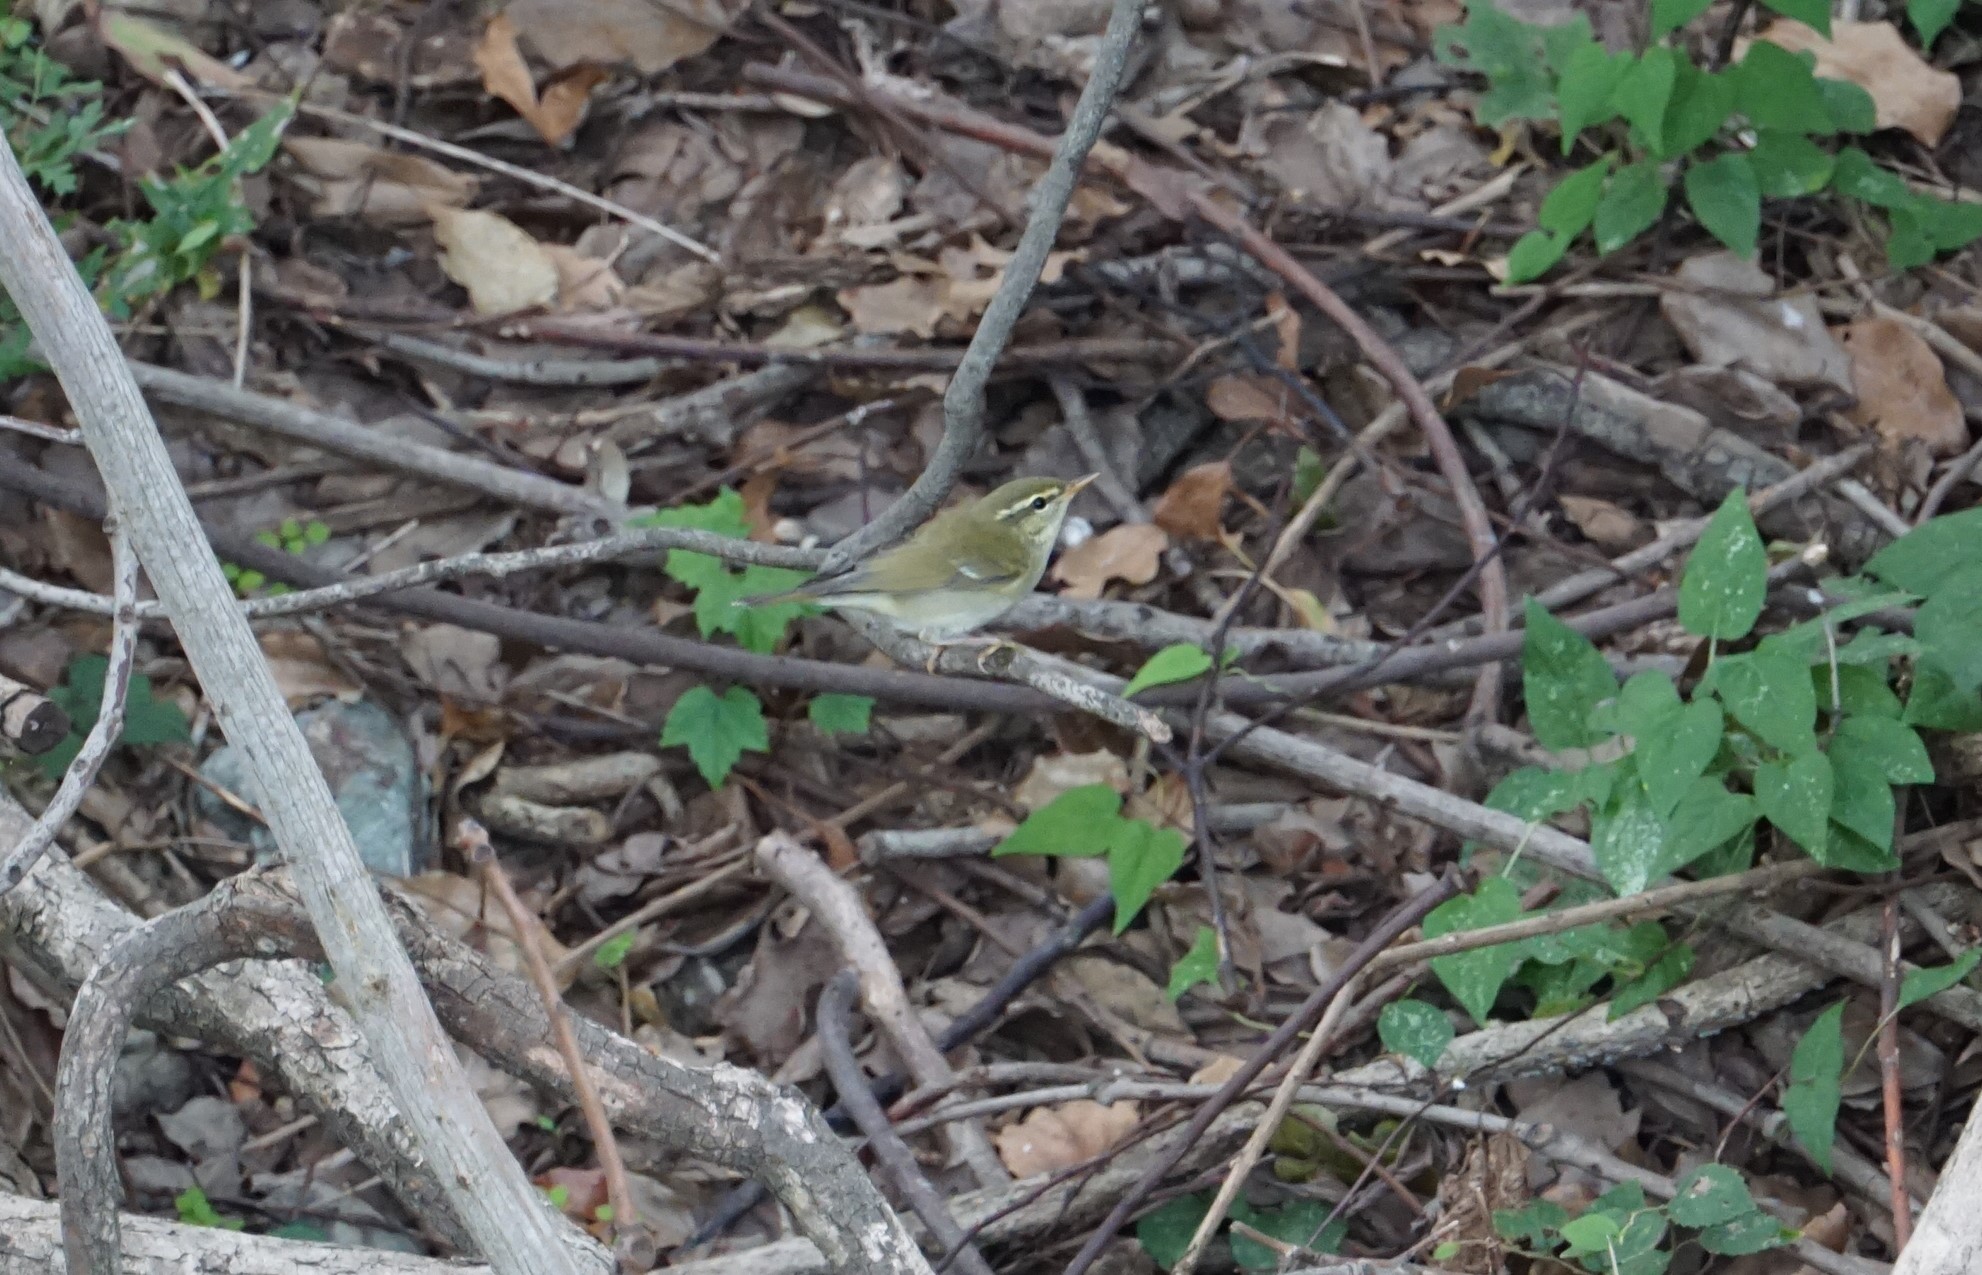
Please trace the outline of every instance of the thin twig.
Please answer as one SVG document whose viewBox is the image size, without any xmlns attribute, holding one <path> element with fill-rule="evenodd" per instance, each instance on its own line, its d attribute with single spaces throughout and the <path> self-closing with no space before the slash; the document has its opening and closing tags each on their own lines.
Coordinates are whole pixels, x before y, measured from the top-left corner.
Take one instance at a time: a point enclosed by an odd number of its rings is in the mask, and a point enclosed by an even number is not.
<svg viewBox="0 0 1982 1275">
<path fill-rule="evenodd" d="M 944 395 L 944 429 L 940 442 L 909 490 L 877 518 L 836 546 L 825 568 L 830 574 L 895 539 L 928 517 L 941 504 L 982 439 L 986 388 L 994 367 L 1028 301 L 1054 243 L 1086 161 L 1112 106 L 1143 11 L 1143 0 L 1114 0 L 1106 30 L 1094 56 L 1091 72 L 1045 174 L 1031 193 L 1031 212 L 997 290 L 983 312 L 971 342 Z"/>
<path fill-rule="evenodd" d="M 51 845 L 77 809 L 123 731 L 127 691 L 134 662 L 139 629 L 135 616 L 140 566 L 128 533 L 114 521 L 109 524 L 114 584 L 113 626 L 97 719 L 77 754 L 66 769 L 61 784 L 26 836 L 0 857 L 0 895 L 17 886 Z"/>
<path fill-rule="evenodd" d="M 938 1266 L 952 1262 L 970 1275 L 991 1275 L 991 1268 L 959 1226 L 874 1097 L 852 1048 L 849 1019 L 862 981 L 856 971 L 845 968 L 828 981 L 817 1002 L 817 1028 L 824 1064 L 839 1097 L 839 1104 L 866 1136 L 871 1150 L 893 1178 L 897 1190 L 949 1255 Z"/>
<path fill-rule="evenodd" d="M 1880 1019 L 1877 1041 L 1877 1055 L 1880 1071 L 1885 1132 L 1886 1170 L 1889 1181 L 1895 1251 L 1903 1251 L 1911 1238 L 1912 1213 L 1907 1184 L 1903 1084 L 1898 1016 L 1902 976 L 1899 901 L 1897 894 L 1889 894 L 1883 903 L 1881 944 Z"/>
<path fill-rule="evenodd" d="M 486 830 L 473 818 L 462 818 L 454 841 L 504 910 L 532 984 L 543 1003 L 558 1048 L 599 1160 L 613 1214 L 610 1230 L 615 1234 L 640 1226 L 626 1169 L 610 1124 L 571 1027 L 570 1016 L 540 942 L 541 922 L 523 906 L 499 860 Z"/>
</svg>

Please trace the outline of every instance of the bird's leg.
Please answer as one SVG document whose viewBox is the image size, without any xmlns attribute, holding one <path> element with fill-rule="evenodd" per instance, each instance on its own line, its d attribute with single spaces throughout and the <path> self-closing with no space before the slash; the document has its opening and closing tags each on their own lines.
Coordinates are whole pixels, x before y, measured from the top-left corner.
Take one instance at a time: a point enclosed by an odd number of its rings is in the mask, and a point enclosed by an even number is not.
<svg viewBox="0 0 1982 1275">
<path fill-rule="evenodd" d="M 919 638 L 932 649 L 925 667 L 933 676 L 937 671 L 937 664 L 944 650 L 957 647 L 979 646 L 983 648 L 976 661 L 980 673 L 989 677 L 991 673 L 985 662 L 999 647 L 1009 647 L 1015 651 L 1019 649 L 1016 644 L 1005 638 L 989 636 L 979 636 L 945 639 L 938 639 L 924 635 Z"/>
</svg>

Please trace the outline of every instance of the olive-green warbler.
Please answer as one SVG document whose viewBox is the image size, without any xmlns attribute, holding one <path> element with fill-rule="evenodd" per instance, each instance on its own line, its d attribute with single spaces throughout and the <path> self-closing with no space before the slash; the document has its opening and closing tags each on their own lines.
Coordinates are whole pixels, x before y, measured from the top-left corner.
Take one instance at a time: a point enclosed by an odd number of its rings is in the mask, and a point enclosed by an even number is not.
<svg viewBox="0 0 1982 1275">
<path fill-rule="evenodd" d="M 835 576 L 813 580 L 795 590 L 740 599 L 742 606 L 794 601 L 871 612 L 926 643 L 944 646 L 993 622 L 1034 589 L 1043 575 L 1073 499 L 1099 475 L 1091 474 L 1077 479 L 1023 478 L 1004 484 L 981 499 L 940 512 L 897 546 L 878 552 Z"/>
</svg>

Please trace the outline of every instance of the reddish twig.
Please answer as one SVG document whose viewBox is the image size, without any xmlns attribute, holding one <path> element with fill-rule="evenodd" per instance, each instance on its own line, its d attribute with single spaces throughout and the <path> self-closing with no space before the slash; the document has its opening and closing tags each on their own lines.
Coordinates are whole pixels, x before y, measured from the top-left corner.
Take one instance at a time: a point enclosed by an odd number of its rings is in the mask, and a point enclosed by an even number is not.
<svg viewBox="0 0 1982 1275">
<path fill-rule="evenodd" d="M 1880 1000 L 1880 1019 L 1877 1047 L 1882 1089 L 1887 1175 L 1890 1186 L 1895 1252 L 1904 1250 L 1910 1239 L 1912 1226 L 1911 1203 L 1906 1184 L 1906 1156 L 1898 1011 L 1902 969 L 1898 894 L 1892 893 L 1885 898 L 1882 913 Z"/>
</svg>

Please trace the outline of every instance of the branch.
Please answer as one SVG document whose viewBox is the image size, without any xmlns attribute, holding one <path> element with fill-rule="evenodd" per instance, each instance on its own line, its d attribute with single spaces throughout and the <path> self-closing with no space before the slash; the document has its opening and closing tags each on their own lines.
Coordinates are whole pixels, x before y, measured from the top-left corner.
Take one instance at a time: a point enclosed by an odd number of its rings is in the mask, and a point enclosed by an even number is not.
<svg viewBox="0 0 1982 1275">
<path fill-rule="evenodd" d="M 521 1172 L 469 1085 L 391 932 L 359 853 L 245 620 L 231 606 L 231 590 L 214 558 L 122 353 L 10 152 L 0 157 L 0 276 L 67 393 L 116 514 L 174 622 L 184 650 L 229 741 L 240 748 L 277 841 L 294 867 L 340 984 L 436 1180 L 484 1255 L 503 1273 L 556 1275 L 606 1269 L 609 1257 L 594 1244 L 586 1252 L 566 1243 L 578 1233 L 557 1216 Z"/>
<path fill-rule="evenodd" d="M 1043 178 L 1031 194 L 1032 210 L 1003 276 L 944 395 L 944 431 L 936 450 L 907 492 L 886 511 L 834 548 L 825 569 L 832 573 L 897 538 L 927 518 L 941 504 L 982 439 L 986 387 L 992 371 L 1028 301 L 1058 233 L 1082 169 L 1110 111 L 1144 8 L 1142 0 L 1115 0 L 1088 79 Z"/>
</svg>

